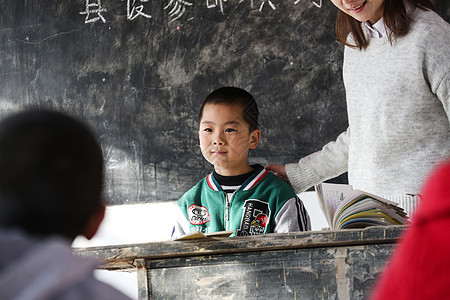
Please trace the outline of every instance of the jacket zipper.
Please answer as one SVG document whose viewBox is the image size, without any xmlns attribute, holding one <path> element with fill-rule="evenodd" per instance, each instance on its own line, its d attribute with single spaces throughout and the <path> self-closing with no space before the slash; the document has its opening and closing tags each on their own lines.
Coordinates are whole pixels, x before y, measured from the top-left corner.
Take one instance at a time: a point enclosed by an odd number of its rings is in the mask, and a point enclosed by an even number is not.
<svg viewBox="0 0 450 300">
<path fill-rule="evenodd" d="M 229 194 L 225 192 L 226 201 L 225 212 L 225 230 L 229 230 L 229 210 L 231 202 L 232 197 L 233 197 L 235 192 L 234 191 L 230 198 L 229 195 Z"/>
</svg>

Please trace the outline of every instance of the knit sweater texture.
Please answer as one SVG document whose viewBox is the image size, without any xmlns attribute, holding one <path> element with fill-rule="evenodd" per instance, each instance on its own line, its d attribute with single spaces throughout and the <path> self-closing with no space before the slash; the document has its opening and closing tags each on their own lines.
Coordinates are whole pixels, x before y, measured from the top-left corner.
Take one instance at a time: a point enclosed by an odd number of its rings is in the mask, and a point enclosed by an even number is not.
<svg viewBox="0 0 450 300">
<path fill-rule="evenodd" d="M 349 183 L 355 188 L 392 199 L 411 194 L 419 194 L 424 180 L 436 164 L 450 156 L 450 128 L 449 121 L 450 99 L 450 25 L 434 12 L 416 9 L 410 14 L 414 21 L 409 34 L 396 40 L 391 44 L 387 38 L 371 39 L 367 50 L 345 47 L 344 56 L 343 75 L 346 92 L 349 128 L 333 142 L 328 143 L 321 150 L 301 159 L 298 164 L 287 164 L 286 169 L 289 179 L 298 193 L 314 185 L 348 171 Z"/>
</svg>

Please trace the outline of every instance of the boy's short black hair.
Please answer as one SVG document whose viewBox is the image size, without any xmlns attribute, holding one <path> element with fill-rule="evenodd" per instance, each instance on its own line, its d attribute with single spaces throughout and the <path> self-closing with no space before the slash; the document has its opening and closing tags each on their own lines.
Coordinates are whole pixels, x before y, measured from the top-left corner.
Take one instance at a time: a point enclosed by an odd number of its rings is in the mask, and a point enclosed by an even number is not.
<svg viewBox="0 0 450 300">
<path fill-rule="evenodd" d="M 215 90 L 208 95 L 204 101 L 201 107 L 198 119 L 200 123 L 203 114 L 204 106 L 207 104 L 226 104 L 230 105 L 235 104 L 240 104 L 243 109 L 243 119 L 249 126 L 250 132 L 258 128 L 258 119 L 259 113 L 257 104 L 255 100 L 251 94 L 245 90 L 240 88 L 234 87 L 222 87 Z"/>
<path fill-rule="evenodd" d="M 89 219 L 102 205 L 102 197 L 104 170 L 102 151 L 100 146 L 93 134 L 84 124 L 64 114 L 58 112 L 42 110 L 32 110 L 12 115 L 0 122 L 0 227 L 18 227 L 31 234 L 44 236 L 54 234 L 62 235 L 72 239 L 83 232 Z"/>
</svg>

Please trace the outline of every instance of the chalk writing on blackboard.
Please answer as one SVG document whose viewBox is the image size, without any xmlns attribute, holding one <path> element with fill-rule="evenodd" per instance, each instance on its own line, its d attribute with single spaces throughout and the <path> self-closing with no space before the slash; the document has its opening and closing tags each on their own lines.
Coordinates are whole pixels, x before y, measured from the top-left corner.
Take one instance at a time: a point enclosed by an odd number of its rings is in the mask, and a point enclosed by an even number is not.
<svg viewBox="0 0 450 300">
<path fill-rule="evenodd" d="M 262 10 L 266 2 L 268 2 L 268 3 L 273 10 L 276 10 L 276 6 L 271 2 L 273 1 L 268 0 L 270 1 L 263 1 L 260 6 L 259 11 L 263 11 Z"/>
<path fill-rule="evenodd" d="M 320 2 L 318 3 L 314 1 L 311 2 L 317 7 L 320 8 L 322 7 L 322 0 L 320 0 Z M 295 0 L 294 3 L 294 4 L 298 4 L 301 0 Z"/>
<path fill-rule="evenodd" d="M 133 20 L 139 16 L 142 16 L 146 18 L 151 18 L 151 16 L 150 15 L 143 12 L 144 8 L 144 4 L 138 5 L 136 5 L 137 0 L 127 0 L 127 19 L 129 20 Z M 149 0 L 138 0 L 142 3 L 149 2 Z"/>
<path fill-rule="evenodd" d="M 82 15 L 86 14 L 85 23 L 91 23 L 96 22 L 100 20 L 105 24 L 106 20 L 101 13 L 106 12 L 106 8 L 102 8 L 101 1 L 102 0 L 97 0 L 97 3 L 91 3 L 90 0 L 86 0 L 85 9 L 86 10 L 79 13 Z M 90 16 L 93 15 L 93 17 Z"/>
<path fill-rule="evenodd" d="M 186 6 L 191 6 L 194 4 L 192 3 L 187 1 L 181 0 L 170 0 L 169 4 L 163 8 L 165 9 L 163 10 L 167 10 L 171 8 L 169 15 L 171 17 L 171 21 L 174 21 L 182 17 L 186 10 Z"/>
<path fill-rule="evenodd" d="M 319 4 L 314 1 L 313 0 L 313 4 L 320 8 L 322 7 L 322 0 L 320 0 Z"/>
<path fill-rule="evenodd" d="M 86 0 L 85 10 L 80 12 L 80 14 L 85 15 L 85 23 L 91 23 L 99 21 L 106 23 L 106 19 L 102 14 L 103 12 L 107 12 L 107 9 L 102 7 L 101 0 Z M 127 19 L 131 21 L 140 16 L 148 19 L 153 17 L 148 12 L 150 9 L 150 0 L 127 0 Z M 185 14 L 187 7 L 194 6 L 194 1 L 190 2 L 186 0 L 167 0 L 167 5 L 163 8 L 168 12 L 171 22 L 181 18 Z M 261 0 L 257 1 L 253 0 L 239 0 L 239 4 L 246 2 L 249 2 L 251 9 L 258 9 L 261 13 L 265 7 L 269 7 L 273 10 L 278 9 L 273 0 Z M 209 9 L 216 8 L 223 14 L 225 14 L 225 8 L 224 6 L 229 0 L 205 0 L 206 6 Z M 323 0 L 315 1 L 317 0 L 310 0 L 310 3 L 314 4 L 316 7 L 321 8 Z M 301 2 L 301 0 L 294 0 L 291 3 L 295 5 Z M 145 8 L 147 12 L 143 12 Z M 259 2 L 256 5 L 255 2 Z"/>
<path fill-rule="evenodd" d="M 223 15 L 224 12 L 223 5 L 223 2 L 225 2 L 228 0 L 213 0 L 215 1 L 206 0 L 206 6 L 208 9 L 218 7 Z M 241 0 L 240 2 L 242 2 Z"/>
<path fill-rule="evenodd" d="M 206 0 L 206 4 L 207 8 L 213 8 L 218 7 L 222 14 L 224 14 L 224 2 L 227 2 L 227 0 Z M 264 7 L 265 4 L 268 3 L 270 7 L 274 10 L 276 10 L 276 8 L 275 4 L 271 1 L 269 0 L 267 1 L 263 0 L 265 1 L 261 1 L 261 3 L 259 6 L 259 11 L 262 11 Z M 253 10 L 254 6 L 255 8 L 254 4 L 255 0 L 251 0 L 246 2 L 250 2 L 250 6 Z M 247 1 L 245 0 L 239 0 L 238 4 L 239 3 L 242 3 Z"/>
</svg>

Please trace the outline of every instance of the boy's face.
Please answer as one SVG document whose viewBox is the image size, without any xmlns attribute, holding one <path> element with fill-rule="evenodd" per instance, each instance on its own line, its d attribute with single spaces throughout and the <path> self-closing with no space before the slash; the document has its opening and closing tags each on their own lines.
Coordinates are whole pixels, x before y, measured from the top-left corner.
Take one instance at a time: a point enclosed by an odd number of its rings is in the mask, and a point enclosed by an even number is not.
<svg viewBox="0 0 450 300">
<path fill-rule="evenodd" d="M 205 104 L 202 117 L 200 121 L 199 136 L 201 150 L 203 155 L 207 161 L 214 165 L 216 172 L 224 176 L 231 176 L 244 174 L 252 170 L 248 163 L 248 151 L 257 147 L 260 137 L 260 131 L 257 129 L 251 132 L 248 124 L 244 121 L 242 116 L 243 112 L 241 105 L 237 104 L 230 105 L 226 104 Z"/>
</svg>

